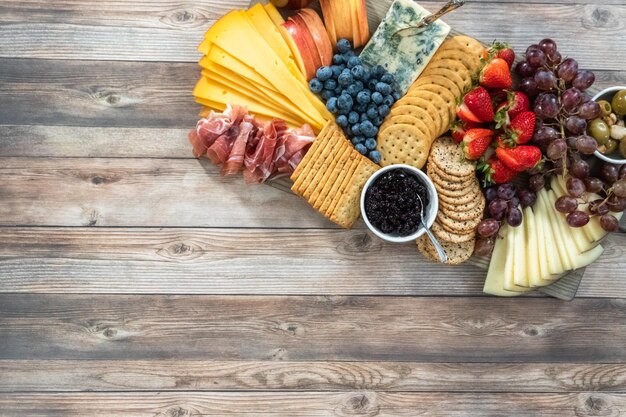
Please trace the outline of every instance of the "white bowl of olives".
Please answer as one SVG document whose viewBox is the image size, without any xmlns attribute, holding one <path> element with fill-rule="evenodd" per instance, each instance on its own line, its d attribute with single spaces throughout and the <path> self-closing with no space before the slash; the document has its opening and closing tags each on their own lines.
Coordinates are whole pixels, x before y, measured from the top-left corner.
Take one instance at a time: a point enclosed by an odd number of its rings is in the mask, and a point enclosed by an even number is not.
<svg viewBox="0 0 626 417">
<path fill-rule="evenodd" d="M 616 86 L 605 89 L 594 96 L 593 100 L 599 104 L 601 113 L 599 117 L 590 121 L 588 125 L 588 131 L 591 136 L 595 138 L 598 143 L 598 150 L 595 151 L 595 156 L 607 162 L 615 164 L 626 164 L 626 127 L 625 123 L 626 113 L 626 87 L 622 86 Z"/>
</svg>

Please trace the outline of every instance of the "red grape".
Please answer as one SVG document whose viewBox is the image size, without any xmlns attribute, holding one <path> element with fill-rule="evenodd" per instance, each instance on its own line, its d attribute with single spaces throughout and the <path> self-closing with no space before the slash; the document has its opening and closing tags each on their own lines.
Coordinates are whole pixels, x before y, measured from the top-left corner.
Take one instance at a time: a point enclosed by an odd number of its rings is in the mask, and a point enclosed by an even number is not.
<svg viewBox="0 0 626 417">
<path fill-rule="evenodd" d="M 537 48 L 538 49 L 533 49 L 526 53 L 526 60 L 531 66 L 536 68 L 544 66 L 547 62 L 547 58 L 545 54 L 541 49 Z"/>
<path fill-rule="evenodd" d="M 596 118 L 601 115 L 601 109 L 598 103 L 594 101 L 588 101 L 582 104 L 581 104 L 578 111 L 578 115 L 582 118 L 586 120 L 591 120 Z"/>
<path fill-rule="evenodd" d="M 590 202 L 588 208 L 589 208 L 589 212 L 593 215 L 603 215 L 609 213 L 609 208 L 605 201 L 602 199 L 597 199 Z"/>
<path fill-rule="evenodd" d="M 585 186 L 587 191 L 593 193 L 598 193 L 602 190 L 604 185 L 602 181 L 599 179 L 595 177 L 589 177 L 584 179 Z"/>
<path fill-rule="evenodd" d="M 626 198 L 621 198 L 615 195 L 611 195 L 608 199 L 607 204 L 610 210 L 610 211 L 618 213 L 623 211 L 626 210 Z"/>
<path fill-rule="evenodd" d="M 547 150 L 547 154 L 548 158 L 554 161 L 561 159 L 566 154 L 567 150 L 567 145 L 564 139 L 558 139 L 549 144 Z"/>
<path fill-rule="evenodd" d="M 521 61 L 516 65 L 515 70 L 515 72 L 522 77 L 527 77 L 534 76 L 536 69 L 531 66 L 527 61 Z"/>
<path fill-rule="evenodd" d="M 557 45 L 555 41 L 551 39 L 547 38 L 542 40 L 537 44 L 540 50 L 541 49 L 544 53 L 548 54 L 557 51 Z"/>
<path fill-rule="evenodd" d="M 585 185 L 583 181 L 578 178 L 572 177 L 567 179 L 566 185 L 566 189 L 570 196 L 575 197 L 581 197 L 586 191 Z"/>
<path fill-rule="evenodd" d="M 586 70 L 580 70 L 572 82 L 573 87 L 583 91 L 589 88 L 595 81 L 595 76 L 593 72 Z"/>
<path fill-rule="evenodd" d="M 578 208 L 578 203 L 576 199 L 572 197 L 568 196 L 561 196 L 556 200 L 555 205 L 556 210 L 560 212 L 565 214 L 570 213 L 574 211 Z"/>
<path fill-rule="evenodd" d="M 543 69 L 536 72 L 534 76 L 535 81 L 539 90 L 548 91 L 553 89 L 557 87 L 557 79 L 553 72 L 548 70 L 543 70 Z"/>
<path fill-rule="evenodd" d="M 588 163 L 584 160 L 580 159 L 575 159 L 572 163 L 570 167 L 570 171 L 571 175 L 582 180 L 588 177 L 590 172 L 590 167 Z"/>
<path fill-rule="evenodd" d="M 587 121 L 577 116 L 573 115 L 567 118 L 565 124 L 565 128 L 571 133 L 575 135 L 579 135 L 585 133 L 587 126 Z"/>
<path fill-rule="evenodd" d="M 568 89 L 563 92 L 561 98 L 563 106 L 568 112 L 572 112 L 581 103 L 582 99 L 582 95 L 580 91 L 576 88 L 573 87 Z"/>
<path fill-rule="evenodd" d="M 619 230 L 619 222 L 617 218 L 611 215 L 607 214 L 604 214 L 600 219 L 600 224 L 603 229 L 608 232 L 615 232 Z"/>
<path fill-rule="evenodd" d="M 557 73 L 558 77 L 562 79 L 566 82 L 570 82 L 574 79 L 578 72 L 578 64 L 576 60 L 572 58 L 567 58 L 558 66 Z"/>
<path fill-rule="evenodd" d="M 494 199 L 496 200 L 491 201 L 489 205 L 489 212 L 493 218 L 497 220 L 501 220 L 504 218 L 505 212 L 508 206 L 507 202 L 503 200 L 499 199 Z"/>
<path fill-rule="evenodd" d="M 535 112 L 537 113 L 545 119 L 556 118 L 560 112 L 560 106 L 556 95 L 552 94 L 545 94 L 537 99 L 535 103 Z"/>
<path fill-rule="evenodd" d="M 546 53 L 546 55 L 550 63 L 554 65 L 561 63 L 562 59 L 562 56 L 560 52 L 559 51 L 555 51 L 552 53 Z"/>
<path fill-rule="evenodd" d="M 516 207 L 509 209 L 508 214 L 507 212 L 506 220 L 509 225 L 513 227 L 517 227 L 521 225 L 523 219 L 521 211 Z"/>
<path fill-rule="evenodd" d="M 605 162 L 602 166 L 600 172 L 602 180 L 603 178 L 610 186 L 617 181 L 619 177 L 619 170 L 617 166 L 611 163 Z"/>
<path fill-rule="evenodd" d="M 619 168 L 618 176 L 621 180 L 622 179 L 626 178 L 626 163 Z"/>
<path fill-rule="evenodd" d="M 536 193 L 526 189 L 523 189 L 518 192 L 520 202 L 523 208 L 529 207 L 533 207 L 535 204 L 537 199 L 537 195 Z"/>
<path fill-rule="evenodd" d="M 613 194 L 621 198 L 626 198 L 626 178 L 622 178 L 615 182 L 612 187 Z"/>
<path fill-rule="evenodd" d="M 476 241 L 475 250 L 475 254 L 478 256 L 489 256 L 492 252 L 495 245 L 495 237 L 489 238 L 481 238 Z"/>
<path fill-rule="evenodd" d="M 482 237 L 489 237 L 493 236 L 498 233 L 500 227 L 500 223 L 494 219 L 483 219 L 478 225 L 476 230 L 478 234 Z"/>
<path fill-rule="evenodd" d="M 519 86 L 519 91 L 520 91 L 526 94 L 527 96 L 532 97 L 536 96 L 538 92 L 537 87 L 537 85 L 534 79 L 534 77 L 530 76 L 532 77 L 527 77 L 522 79 Z"/>
<path fill-rule="evenodd" d="M 499 186 L 498 185 L 497 194 L 498 198 L 507 201 L 511 200 L 515 195 L 516 191 L 516 187 L 514 184 L 510 183 L 506 183 Z"/>
<path fill-rule="evenodd" d="M 598 144 L 596 140 L 592 136 L 582 135 L 577 138 L 576 144 L 576 148 L 578 152 L 584 155 L 591 155 L 597 150 Z"/>
<path fill-rule="evenodd" d="M 590 218 L 585 212 L 579 211 L 574 211 L 566 216 L 566 220 L 569 226 L 577 228 L 578 227 L 582 227 L 589 223 Z"/>
<path fill-rule="evenodd" d="M 489 202 L 490 202 L 497 198 L 497 192 L 495 187 L 489 187 L 485 189 L 484 190 L 485 197 L 488 203 Z"/>
<path fill-rule="evenodd" d="M 529 179 L 529 187 L 532 191 L 537 192 L 544 188 L 545 186 L 545 180 L 542 174 L 537 174 L 532 176 Z"/>
</svg>

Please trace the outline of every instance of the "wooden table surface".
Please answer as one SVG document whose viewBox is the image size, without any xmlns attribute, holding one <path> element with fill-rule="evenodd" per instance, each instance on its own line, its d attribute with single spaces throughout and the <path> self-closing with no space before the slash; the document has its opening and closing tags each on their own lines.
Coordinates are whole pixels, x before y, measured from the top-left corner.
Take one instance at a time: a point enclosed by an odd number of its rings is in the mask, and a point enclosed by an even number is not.
<svg viewBox="0 0 626 417">
<path fill-rule="evenodd" d="M 91 0 L 1 0 L 0 5 L 0 416 L 434 416 L 626 416 L 626 234 L 610 236 L 603 257 L 588 269 L 575 301 L 568 303 L 537 295 L 511 300 L 482 296 L 484 272 L 472 266 L 444 267 L 426 263 L 413 246 L 391 246 L 372 237 L 360 221 L 352 231 L 339 230 L 308 207 L 304 201 L 277 186 L 245 186 L 241 178 L 222 178 L 210 163 L 193 159 L 185 134 L 195 123 L 198 109 L 190 94 L 199 73 L 196 45 L 212 22 L 231 8 L 244 6 L 248 0 L 121 0 L 106 2 Z M 558 41 L 561 51 L 597 73 L 597 86 L 626 85 L 626 1 L 618 0 L 585 1 L 555 0 L 474 0 L 446 19 L 454 28 L 483 40 L 509 40 L 518 52 L 547 35 Z M 426 8 L 435 9 L 441 2 L 424 1 Z"/>
</svg>

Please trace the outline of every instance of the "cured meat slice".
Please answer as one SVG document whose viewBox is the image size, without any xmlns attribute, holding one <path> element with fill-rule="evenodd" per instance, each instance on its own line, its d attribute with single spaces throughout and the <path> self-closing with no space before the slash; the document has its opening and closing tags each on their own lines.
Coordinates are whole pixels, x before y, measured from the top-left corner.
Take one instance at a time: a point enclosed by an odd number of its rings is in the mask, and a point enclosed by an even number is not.
<svg viewBox="0 0 626 417">
<path fill-rule="evenodd" d="M 253 132 L 254 126 L 250 121 L 245 121 L 246 118 L 250 119 L 250 116 L 246 116 L 243 121 L 239 124 L 239 132 L 234 141 L 227 160 L 224 164 L 221 170 L 221 174 L 223 176 L 236 174 L 242 170 L 244 166 L 244 161 L 248 140 Z"/>
</svg>

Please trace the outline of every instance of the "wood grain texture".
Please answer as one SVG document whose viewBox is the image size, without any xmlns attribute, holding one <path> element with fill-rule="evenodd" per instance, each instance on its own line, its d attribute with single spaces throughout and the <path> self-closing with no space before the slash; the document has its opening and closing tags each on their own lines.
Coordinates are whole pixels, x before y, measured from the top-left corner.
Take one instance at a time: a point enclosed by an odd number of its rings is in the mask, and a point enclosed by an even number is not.
<svg viewBox="0 0 626 417">
<path fill-rule="evenodd" d="M 279 297 L 64 295 L 1 294 L 0 299 L 0 359 L 157 359 L 339 361 L 490 362 L 571 362 L 610 363 L 621 362 L 626 356 L 626 299 L 579 299 L 566 304 L 547 299 L 440 298 L 384 297 Z"/>
<path fill-rule="evenodd" d="M 51 9 L 39 0 L 26 2 L 12 1 L 3 6 L 9 13 L 0 13 L 0 32 L 4 41 L 0 45 L 0 56 L 21 58 L 127 60 L 195 62 L 200 58 L 196 48 L 203 34 L 215 19 L 233 7 L 245 7 L 249 2 L 245 0 L 223 2 L 214 0 L 206 3 L 164 0 L 153 2 L 117 2 L 116 7 L 110 8 L 101 3 L 87 1 L 63 2 Z M 446 22 L 457 30 L 488 42 L 495 38 L 507 41 L 521 51 L 547 35 L 558 41 L 564 54 L 575 56 L 585 68 L 622 70 L 619 60 L 605 59 L 611 56 L 619 56 L 626 48 L 626 27 L 623 23 L 626 13 L 626 6 L 620 2 L 568 4 L 554 4 L 550 2 L 529 4 L 492 2 L 470 2 L 460 11 L 446 16 Z M 610 36 L 612 42 L 605 42 L 602 48 L 596 48 L 597 36 Z M 434 11 L 440 6 L 440 2 L 422 1 L 425 7 Z M 524 24 L 512 24 L 502 16 L 516 15 L 515 21 Z"/>
<path fill-rule="evenodd" d="M 297 227 L 334 227 L 330 222 L 310 208 L 305 201 L 292 193 L 266 186 L 247 186 L 241 176 L 221 177 L 218 169 L 207 160 L 145 159 L 1 158 L 0 166 L 0 225 L 131 226 L 190 226 L 223 227 Z"/>
<path fill-rule="evenodd" d="M 565 364 L 533 363 L 524 364 L 379 362 L 318 362 L 166 360 L 137 361 L 129 360 L 0 360 L 0 392 L 88 391 L 103 392 L 126 392 L 152 390 L 163 391 L 299 391 L 304 392 L 365 390 L 395 392 L 506 392 L 533 393 L 602 391 L 626 393 L 626 364 L 591 364 L 569 363 Z"/>
<path fill-rule="evenodd" d="M 337 295 L 481 295 L 486 272 L 472 266 L 446 267 L 426 262 L 412 245 L 395 245 L 384 243 L 365 230 L 285 230 L 223 229 L 174 229 L 12 228 L 0 228 L 0 292 L 81 293 L 261 294 L 308 295 L 322 294 Z M 588 268 L 578 295 L 582 297 L 626 298 L 626 283 L 623 278 L 626 256 L 626 234 L 613 234 L 604 244 L 606 252 L 595 264 Z M 306 259 L 306 268 L 302 267 L 302 259 Z"/>
<path fill-rule="evenodd" d="M 0 416 L 47 416 L 51 415 L 107 417 L 148 417 L 197 416 L 298 417 L 302 416 L 337 417 L 357 416 L 368 417 L 393 417 L 422 415 L 432 417 L 467 417 L 470 409 L 472 417 L 500 416 L 517 417 L 583 417 L 600 416 L 617 417 L 621 415 L 626 406 L 626 394 L 594 393 L 548 394 L 505 394 L 491 393 L 473 394 L 451 393 L 392 393 L 365 391 L 335 393 L 200 393 L 196 392 L 180 393 L 135 393 L 131 394 L 115 393 L 4 394 L 0 395 Z"/>
</svg>

